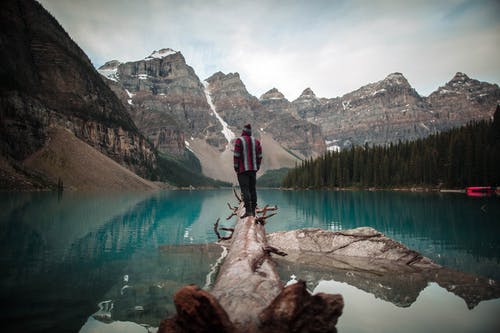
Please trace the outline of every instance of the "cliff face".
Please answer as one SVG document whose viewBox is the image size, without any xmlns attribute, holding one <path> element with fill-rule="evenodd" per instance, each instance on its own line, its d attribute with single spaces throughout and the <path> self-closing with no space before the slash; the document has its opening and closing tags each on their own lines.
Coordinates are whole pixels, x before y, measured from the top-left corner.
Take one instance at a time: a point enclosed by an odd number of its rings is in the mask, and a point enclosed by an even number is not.
<svg viewBox="0 0 500 333">
<path fill-rule="evenodd" d="M 44 145 L 48 137 L 47 133 L 51 127 L 61 127 L 70 130 L 74 135 L 119 163 L 144 176 L 156 167 L 156 157 L 150 145 L 137 129 L 122 103 L 104 82 L 82 50 L 75 44 L 56 20 L 35 1 L 25 1 L 7 0 L 2 2 L 2 9 L 0 13 L 0 60 L 2 64 L 0 71 L 0 146 L 2 154 L 18 161 L 24 160 Z"/>
<path fill-rule="evenodd" d="M 124 103 L 126 102 L 129 112 L 140 130 L 154 143 L 155 147 L 162 151 L 178 154 L 184 152 L 184 142 L 186 137 L 200 138 L 217 147 L 222 144 L 223 138 L 220 132 L 222 128 L 211 112 L 202 84 L 192 68 L 187 65 L 182 54 L 170 49 L 163 49 L 154 52 L 143 60 L 123 63 L 112 61 L 99 68 L 99 72 L 110 80 L 109 85 L 115 86 L 114 90 Z"/>
</svg>

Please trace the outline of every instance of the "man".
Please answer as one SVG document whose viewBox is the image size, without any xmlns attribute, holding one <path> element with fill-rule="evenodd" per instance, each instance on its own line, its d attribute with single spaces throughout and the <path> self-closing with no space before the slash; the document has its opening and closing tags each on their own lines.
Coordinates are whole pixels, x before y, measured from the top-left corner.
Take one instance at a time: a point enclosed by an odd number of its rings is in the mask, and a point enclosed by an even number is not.
<svg viewBox="0 0 500 333">
<path fill-rule="evenodd" d="M 234 153 L 234 169 L 236 173 L 241 190 L 245 207 L 245 214 L 241 217 L 255 216 L 255 210 L 257 205 L 256 182 L 256 173 L 260 168 L 262 157 L 262 150 L 260 142 L 252 136 L 251 124 L 246 124 L 243 129 L 241 136 L 235 140 Z"/>
</svg>

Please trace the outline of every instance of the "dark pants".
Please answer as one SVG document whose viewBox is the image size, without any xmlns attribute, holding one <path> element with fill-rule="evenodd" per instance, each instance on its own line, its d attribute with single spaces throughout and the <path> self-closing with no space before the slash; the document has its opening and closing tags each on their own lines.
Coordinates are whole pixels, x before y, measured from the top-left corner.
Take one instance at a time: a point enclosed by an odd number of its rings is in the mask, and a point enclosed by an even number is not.
<svg viewBox="0 0 500 333">
<path fill-rule="evenodd" d="M 237 175 L 238 180 L 241 190 L 243 198 L 242 198 L 245 206 L 246 214 L 255 216 L 255 210 L 257 205 L 256 182 L 256 171 L 246 171 Z"/>
</svg>

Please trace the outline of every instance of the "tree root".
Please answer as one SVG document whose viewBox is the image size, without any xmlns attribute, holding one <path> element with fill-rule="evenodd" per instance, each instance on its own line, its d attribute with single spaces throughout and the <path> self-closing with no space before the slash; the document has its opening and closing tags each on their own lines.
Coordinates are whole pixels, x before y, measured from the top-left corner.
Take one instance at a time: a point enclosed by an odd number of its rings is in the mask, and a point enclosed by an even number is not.
<svg viewBox="0 0 500 333">
<path fill-rule="evenodd" d="M 341 295 L 337 294 L 333 295 L 331 294 L 319 293 L 313 296 L 308 292 L 304 281 L 300 281 L 285 288 L 263 312 L 259 315 L 260 321 L 259 331 L 264 333 L 279 332 L 338 332 L 335 327 L 339 317 L 341 316 L 344 303 Z"/>
<path fill-rule="evenodd" d="M 228 316 L 226 312 L 212 294 L 205 291 L 194 285 L 190 285 L 182 288 L 174 294 L 174 303 L 178 314 L 172 318 L 162 321 L 158 329 L 158 333 L 194 332 L 207 333 L 215 332 L 228 333 L 235 332 L 235 328 Z"/>
</svg>

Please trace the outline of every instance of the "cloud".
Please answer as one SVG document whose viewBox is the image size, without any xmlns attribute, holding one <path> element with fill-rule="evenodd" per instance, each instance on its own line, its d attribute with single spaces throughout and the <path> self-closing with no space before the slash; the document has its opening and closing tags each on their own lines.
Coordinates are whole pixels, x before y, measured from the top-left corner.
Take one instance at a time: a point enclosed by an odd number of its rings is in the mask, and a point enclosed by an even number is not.
<svg viewBox="0 0 500 333">
<path fill-rule="evenodd" d="M 97 66 L 112 58 L 125 61 L 142 59 L 156 49 L 170 47 L 181 51 L 202 80 L 219 70 L 225 72 L 239 72 L 250 93 L 258 96 L 275 86 L 292 101 L 307 87 L 311 87 L 319 96 L 330 97 L 339 96 L 370 82 L 375 82 L 396 71 L 402 72 L 419 93 L 427 95 L 453 77 L 455 72 L 462 71 L 475 78 L 499 83 L 500 33 L 499 6 L 497 1 L 416 1 L 310 1 L 197 1 L 155 0 L 143 1 L 89 0 L 85 1 L 41 0 Z"/>
</svg>

